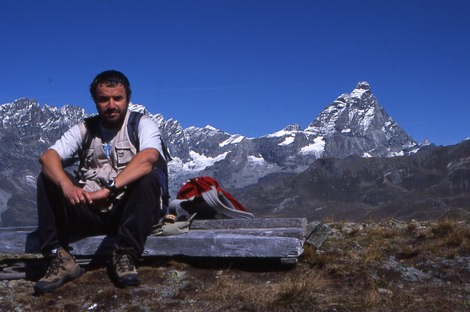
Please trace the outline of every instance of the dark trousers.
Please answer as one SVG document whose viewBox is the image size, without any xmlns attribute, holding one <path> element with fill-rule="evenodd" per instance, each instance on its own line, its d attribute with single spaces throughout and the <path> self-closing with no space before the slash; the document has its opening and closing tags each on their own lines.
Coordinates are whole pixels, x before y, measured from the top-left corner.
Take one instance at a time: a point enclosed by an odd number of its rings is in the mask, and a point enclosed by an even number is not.
<svg viewBox="0 0 470 312">
<path fill-rule="evenodd" d="M 128 186 L 124 196 L 111 211 L 103 213 L 85 205 L 74 206 L 66 202 L 61 190 L 41 173 L 38 179 L 37 192 L 38 220 L 38 232 L 41 251 L 47 253 L 55 248 L 62 247 L 67 248 L 72 239 L 80 238 L 97 235 L 110 235 L 117 236 L 117 246 L 125 248 L 130 248 L 134 256 L 138 257 L 143 253 L 145 244 L 153 225 L 162 217 L 161 202 L 161 190 L 155 170 Z M 79 183 L 73 176 L 69 175 L 74 183 Z"/>
</svg>

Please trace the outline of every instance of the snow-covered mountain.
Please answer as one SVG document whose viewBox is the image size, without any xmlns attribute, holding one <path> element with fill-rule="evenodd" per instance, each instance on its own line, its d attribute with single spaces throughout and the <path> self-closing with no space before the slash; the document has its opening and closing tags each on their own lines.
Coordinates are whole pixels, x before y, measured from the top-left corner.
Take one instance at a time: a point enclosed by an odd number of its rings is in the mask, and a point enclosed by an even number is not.
<svg viewBox="0 0 470 312">
<path fill-rule="evenodd" d="M 230 188 L 237 188 L 256 183 L 260 177 L 276 172 L 289 172 L 298 173 L 304 170 L 316 159 L 323 157 L 331 157 L 344 158 L 350 155 L 358 155 L 364 157 L 389 157 L 414 153 L 420 147 L 385 111 L 372 93 L 368 82 L 360 82 L 351 93 L 341 95 L 321 112 L 304 131 L 297 125 L 290 125 L 281 130 L 259 138 L 249 138 L 238 135 L 231 135 L 213 127 L 198 128 L 192 127 L 183 130 L 177 121 L 159 119 L 163 131 L 168 137 L 169 146 L 174 159 L 170 166 L 175 188 L 189 177 L 201 174 L 214 176 Z"/>
<path fill-rule="evenodd" d="M 304 131 L 297 125 L 288 125 L 283 129 L 259 138 L 249 138 L 236 134 L 230 134 L 210 126 L 202 128 L 192 127 L 183 129 L 179 122 L 172 118 L 166 119 L 160 114 L 149 113 L 142 105 L 131 104 L 130 108 L 147 114 L 158 123 L 173 160 L 169 163 L 170 177 L 170 189 L 173 196 L 182 184 L 189 178 L 201 175 L 210 175 L 217 179 L 227 189 L 239 188 L 258 183 L 259 179 L 273 173 L 290 173 L 297 174 L 308 168 L 316 159 L 324 157 L 344 158 L 351 155 L 358 155 L 362 157 L 389 157 L 414 153 L 420 147 L 385 111 L 371 92 L 370 87 L 366 82 L 360 82 L 351 93 L 341 95 L 318 115 Z M 31 222 L 31 212 L 35 207 L 35 185 L 34 181 L 40 170 L 37 160 L 38 156 L 59 137 L 68 128 L 88 115 L 82 108 L 71 106 L 58 107 L 42 106 L 34 100 L 20 99 L 0 106 L 0 211 L 4 226 L 8 224 L 5 220 L 23 219 L 28 221 L 15 223 L 20 224 Z"/>
<path fill-rule="evenodd" d="M 388 157 L 408 154 L 416 151 L 417 143 L 388 115 L 372 93 L 368 82 L 360 82 L 351 93 L 342 95 L 324 110 L 319 115 L 304 131 L 314 137 L 323 137 L 326 142 L 323 156 L 343 158 L 353 154 L 365 157 Z"/>
</svg>

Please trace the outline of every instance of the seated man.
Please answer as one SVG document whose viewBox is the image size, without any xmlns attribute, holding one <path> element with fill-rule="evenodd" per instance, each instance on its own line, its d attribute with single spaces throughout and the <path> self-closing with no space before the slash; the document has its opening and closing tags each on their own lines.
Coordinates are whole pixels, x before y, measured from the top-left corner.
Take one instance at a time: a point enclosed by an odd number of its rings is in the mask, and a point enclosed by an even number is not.
<svg viewBox="0 0 470 312">
<path fill-rule="evenodd" d="M 40 156 L 42 171 L 38 179 L 38 231 L 42 253 L 53 256 L 45 276 L 37 282 L 34 288 L 37 293 L 48 292 L 60 286 L 67 281 L 78 278 L 83 272 L 70 253 L 69 243 L 72 236 L 77 237 L 105 234 L 115 235 L 117 240 L 112 257 L 113 270 L 117 284 L 124 287 L 139 285 L 140 281 L 134 262 L 144 252 L 144 246 L 154 224 L 162 215 L 162 196 L 161 169 L 156 165 L 159 158 L 163 158 L 160 132 L 157 124 L 146 116 L 142 116 L 137 128 L 137 149 L 133 144 L 128 131 L 128 122 L 131 114 L 128 110 L 131 94 L 130 84 L 126 76 L 117 71 L 111 70 L 97 75 L 90 86 L 90 91 L 98 112 L 98 116 L 93 117 L 72 127 L 51 147 Z M 77 178 L 63 169 L 68 165 L 74 163 L 80 157 L 80 163 Z"/>
</svg>

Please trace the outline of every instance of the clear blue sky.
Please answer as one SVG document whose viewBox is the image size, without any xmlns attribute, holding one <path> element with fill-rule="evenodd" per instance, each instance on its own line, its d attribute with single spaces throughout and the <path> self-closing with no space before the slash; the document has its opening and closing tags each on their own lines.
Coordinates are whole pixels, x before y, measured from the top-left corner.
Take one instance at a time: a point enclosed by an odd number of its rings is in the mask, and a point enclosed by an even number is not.
<svg viewBox="0 0 470 312">
<path fill-rule="evenodd" d="M 275 132 L 294 122 L 304 128 L 339 95 L 351 92 L 359 81 L 368 81 L 373 92 L 387 112 L 417 141 L 425 139 L 439 145 L 456 144 L 470 135 L 470 0 L 325 0 L 321 1 L 311 0 L 172 0 L 162 1 L 88 0 L 74 1 L 52 0 L 2 0 L 0 6 L 0 105 L 22 97 L 35 98 L 39 103 L 60 107 L 66 104 L 81 106 L 94 113 L 94 106 L 88 93 L 88 85 L 96 74 L 106 69 L 118 69 L 129 77 L 133 90 L 133 102 L 145 105 L 150 112 L 179 120 L 183 127 L 212 125 L 229 133 L 256 137 Z"/>
</svg>

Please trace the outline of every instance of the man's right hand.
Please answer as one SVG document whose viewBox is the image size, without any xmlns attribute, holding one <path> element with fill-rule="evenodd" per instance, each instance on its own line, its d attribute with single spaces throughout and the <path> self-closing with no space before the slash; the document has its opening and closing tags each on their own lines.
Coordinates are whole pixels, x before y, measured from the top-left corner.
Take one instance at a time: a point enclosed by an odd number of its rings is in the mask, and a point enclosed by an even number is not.
<svg viewBox="0 0 470 312">
<path fill-rule="evenodd" d="M 62 191 L 66 200 L 71 204 L 74 205 L 89 204 L 93 204 L 93 199 L 91 194 L 84 190 L 82 188 L 75 185 L 71 182 L 69 182 L 61 184 Z"/>
<path fill-rule="evenodd" d="M 39 159 L 42 166 L 42 172 L 52 181 L 61 188 L 65 198 L 70 204 L 74 205 L 87 204 L 93 204 L 93 199 L 90 193 L 87 192 L 80 187 L 76 186 L 70 179 L 65 172 L 62 166 L 61 158 L 55 150 L 49 149 L 42 154 Z"/>
</svg>

